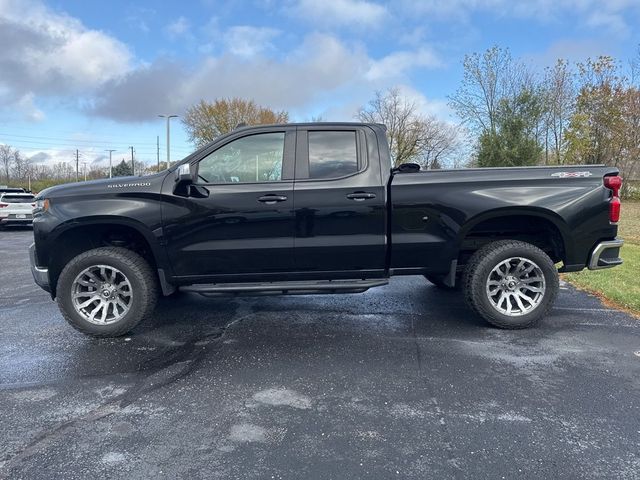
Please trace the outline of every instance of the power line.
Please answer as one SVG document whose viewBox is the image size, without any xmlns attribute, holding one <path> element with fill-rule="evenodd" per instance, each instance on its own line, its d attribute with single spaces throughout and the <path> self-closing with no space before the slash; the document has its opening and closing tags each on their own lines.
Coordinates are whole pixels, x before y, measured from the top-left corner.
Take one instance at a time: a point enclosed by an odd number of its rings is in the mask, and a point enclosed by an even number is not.
<svg viewBox="0 0 640 480">
<path fill-rule="evenodd" d="M 30 139 L 43 140 L 57 140 L 65 142 L 82 143 L 88 143 L 92 144 L 97 143 L 111 143 L 116 144 L 122 142 L 115 142 L 110 140 L 98 139 L 94 140 L 78 139 L 70 139 L 67 137 L 52 137 L 44 136 L 22 135 L 8 133 L 4 132 L 0 132 L 0 136 L 14 137 Z M 155 142 L 130 142 L 142 145 L 155 145 Z"/>
<path fill-rule="evenodd" d="M 74 145 L 67 145 L 63 146 L 59 145 L 48 144 L 46 148 L 38 146 L 35 146 L 20 142 L 19 143 L 11 142 L 11 146 L 27 150 L 59 150 L 63 152 L 74 152 L 75 150 Z M 156 149 L 147 149 L 144 148 L 136 150 L 142 155 L 152 157 L 156 156 Z M 83 148 L 82 151 L 89 153 L 98 154 L 99 147 L 95 145 L 95 149 L 91 148 Z M 180 153 L 186 156 L 193 151 L 181 151 Z M 126 146 L 119 149 L 113 149 L 119 151 L 129 150 Z"/>
<path fill-rule="evenodd" d="M 11 145 L 18 146 L 22 148 L 44 149 L 44 147 L 65 149 L 63 148 L 72 149 L 68 147 L 77 147 L 79 143 L 71 141 L 67 141 L 55 143 L 49 142 L 44 142 L 32 140 L 21 140 L 15 141 L 11 139 L 6 139 Z M 99 149 L 104 149 L 120 145 L 121 143 L 104 144 L 94 143 L 96 144 L 85 145 L 81 145 L 87 148 L 91 147 Z M 188 148 L 182 147 L 174 148 L 174 150 L 186 153 L 186 152 L 191 153 Z M 155 153 L 155 144 L 151 144 L 154 146 L 142 150 Z M 129 142 L 137 145 L 139 144 L 135 142 Z"/>
</svg>

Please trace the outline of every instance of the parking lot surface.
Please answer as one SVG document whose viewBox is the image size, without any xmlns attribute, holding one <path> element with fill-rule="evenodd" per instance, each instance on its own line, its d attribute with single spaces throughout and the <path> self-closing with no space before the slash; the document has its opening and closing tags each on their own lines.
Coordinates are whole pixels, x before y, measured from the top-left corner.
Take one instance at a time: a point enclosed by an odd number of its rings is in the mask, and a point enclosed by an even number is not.
<svg viewBox="0 0 640 480">
<path fill-rule="evenodd" d="M 31 230 L 7 230 L 0 233 L 0 477 L 16 478 L 344 478 L 640 478 L 640 321 L 603 306 L 596 298 L 564 286 L 554 311 L 538 328 L 522 331 L 504 331 L 489 327 L 466 308 L 459 293 L 438 290 L 421 277 L 395 277 L 388 286 L 357 295 L 236 298 L 206 298 L 191 293 L 160 301 L 155 317 L 124 338 L 97 340 L 81 335 L 66 324 L 48 295 L 36 287 L 29 273 L 27 247 L 32 237 Z"/>
</svg>

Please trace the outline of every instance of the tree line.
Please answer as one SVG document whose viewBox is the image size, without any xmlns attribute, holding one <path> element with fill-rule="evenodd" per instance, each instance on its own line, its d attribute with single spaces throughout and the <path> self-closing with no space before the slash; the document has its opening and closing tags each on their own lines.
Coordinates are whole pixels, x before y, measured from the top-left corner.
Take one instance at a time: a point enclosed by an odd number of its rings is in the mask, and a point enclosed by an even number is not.
<svg viewBox="0 0 640 480">
<path fill-rule="evenodd" d="M 392 158 L 395 165 L 410 162 L 418 163 L 426 169 L 469 166 L 486 167 L 542 165 L 603 164 L 618 167 L 626 180 L 636 180 L 640 173 L 640 54 L 627 65 L 606 55 L 573 64 L 560 59 L 551 67 L 538 71 L 511 55 L 509 49 L 495 46 L 483 52 L 466 55 L 463 61 L 463 77 L 458 89 L 447 99 L 458 120 L 445 121 L 425 112 L 397 88 L 376 92 L 373 99 L 359 109 L 355 120 L 385 124 Z M 253 100 L 238 98 L 223 98 L 208 102 L 203 100 L 187 109 L 182 121 L 190 141 L 197 147 L 207 144 L 242 123 L 252 125 L 289 122 L 289 113 L 258 105 Z M 52 165 L 35 164 L 9 145 L 0 145 L 0 182 L 25 185 L 28 177 L 38 186 L 76 180 L 75 167 L 66 162 Z M 91 166 L 87 174 L 88 179 L 109 177 L 108 168 Z M 112 176 L 131 175 L 130 163 L 123 161 L 113 167 Z M 137 162 L 136 174 L 154 173 L 158 167 Z M 628 194 L 632 182 L 626 181 L 622 193 Z"/>
<path fill-rule="evenodd" d="M 475 150 L 469 165 L 481 167 L 498 166 L 601 164 L 618 167 L 626 180 L 622 194 L 629 194 L 633 182 L 640 174 L 640 50 L 637 58 L 625 64 L 609 56 L 602 56 L 574 64 L 561 59 L 541 72 L 534 71 L 521 60 L 514 59 L 508 49 L 493 47 L 480 54 L 476 53 L 466 56 L 463 62 L 464 74 L 461 84 L 455 93 L 449 97 L 449 103 L 475 142 Z"/>
<path fill-rule="evenodd" d="M 7 145 L 0 144 L 0 184 L 21 187 L 37 192 L 54 185 L 76 181 L 76 173 L 80 181 L 84 180 L 86 174 L 87 181 L 109 177 L 109 167 L 87 164 L 86 171 L 81 161 L 77 173 L 74 162 L 57 162 L 52 164 L 38 163 L 22 154 L 20 150 Z M 122 159 L 119 163 L 113 162 L 112 177 L 132 175 L 131 161 Z M 135 164 L 136 174 L 144 175 L 158 172 L 158 165 L 149 165 L 143 162 L 134 160 Z M 166 162 L 160 162 L 160 170 L 166 169 Z"/>
</svg>

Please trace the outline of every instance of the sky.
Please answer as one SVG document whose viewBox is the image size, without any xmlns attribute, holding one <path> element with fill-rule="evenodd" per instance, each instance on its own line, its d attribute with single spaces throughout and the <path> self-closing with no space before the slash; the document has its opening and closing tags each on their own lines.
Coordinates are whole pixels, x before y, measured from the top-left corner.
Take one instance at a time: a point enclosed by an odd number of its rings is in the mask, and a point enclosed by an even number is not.
<svg viewBox="0 0 640 480">
<path fill-rule="evenodd" d="M 234 96 L 253 99 L 261 105 L 289 111 L 291 121 L 306 121 L 320 116 L 325 121 L 353 121 L 359 107 L 366 104 L 377 92 L 394 86 L 418 105 L 421 111 L 451 122 L 457 121 L 447 105 L 447 96 L 455 92 L 461 80 L 463 55 L 500 45 L 538 71 L 562 58 L 577 62 L 606 53 L 626 62 L 637 53 L 640 37 L 640 0 L 400 0 L 389 2 L 369 0 L 265 0 L 224 2 L 213 0 L 164 1 L 0 0 L 0 143 L 11 144 L 35 162 L 74 162 L 77 148 L 83 161 L 95 166 L 108 165 L 106 149 L 115 149 L 114 159 L 129 158 L 129 147 L 133 145 L 137 160 L 155 164 L 159 137 L 161 161 L 165 159 L 165 122 L 158 114 L 183 115 L 186 109 L 199 101 Z M 172 120 L 171 157 L 175 161 L 193 151 L 179 118 Z"/>
</svg>

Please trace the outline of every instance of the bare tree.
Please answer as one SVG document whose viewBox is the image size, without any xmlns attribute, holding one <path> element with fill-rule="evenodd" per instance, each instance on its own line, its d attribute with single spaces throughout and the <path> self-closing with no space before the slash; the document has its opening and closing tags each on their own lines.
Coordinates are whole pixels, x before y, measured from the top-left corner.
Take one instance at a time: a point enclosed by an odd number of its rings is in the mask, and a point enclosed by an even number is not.
<svg viewBox="0 0 640 480">
<path fill-rule="evenodd" d="M 449 97 L 449 104 L 467 127 L 477 133 L 488 132 L 495 134 L 501 101 L 505 99 L 509 101 L 516 99 L 523 90 L 535 90 L 535 80 L 533 74 L 522 62 L 514 61 L 509 50 L 495 46 L 486 50 L 483 54 L 475 53 L 465 56 L 463 63 L 464 72 L 462 84 L 455 93 Z"/>
<path fill-rule="evenodd" d="M 638 46 L 635 56 L 629 62 L 630 79 L 631 85 L 636 86 L 634 87 L 640 88 L 640 46 Z"/>
<path fill-rule="evenodd" d="M 449 157 L 459 152 L 460 143 L 460 137 L 458 128 L 454 126 L 438 120 L 434 117 L 427 117 L 423 120 L 424 138 L 424 148 L 419 163 L 427 169 L 437 169 L 442 168 L 449 163 L 456 164 L 456 160 Z"/>
<path fill-rule="evenodd" d="M 506 95 L 508 89 L 507 85 L 510 65 L 512 61 L 509 50 L 494 46 L 482 54 L 476 53 L 466 55 L 463 61 L 464 74 L 462 84 L 453 96 L 449 97 L 450 105 L 462 120 L 474 130 L 495 132 L 495 127 L 500 99 Z"/>
<path fill-rule="evenodd" d="M 14 159 L 14 151 L 12 147 L 8 145 L 0 145 L 0 167 L 2 168 L 3 178 L 5 182 L 9 183 L 11 170 L 12 170 Z"/>
<path fill-rule="evenodd" d="M 13 164 L 12 169 L 13 177 L 17 180 L 24 180 L 27 178 L 29 171 L 30 159 L 22 155 L 19 150 L 13 150 Z"/>
<path fill-rule="evenodd" d="M 640 89 L 634 86 L 631 86 L 626 89 L 622 106 L 623 130 L 620 136 L 621 144 L 620 153 L 615 157 L 614 165 L 620 168 L 623 177 L 629 180 L 639 179 L 640 173 Z M 625 196 L 631 192 L 631 181 L 623 182 L 622 195 Z"/>
<path fill-rule="evenodd" d="M 564 163 L 564 155 L 566 148 L 565 131 L 569 124 L 574 110 L 576 93 L 572 73 L 566 60 L 559 59 L 553 68 L 546 68 L 543 83 L 544 109 L 544 132 L 545 164 L 551 163 L 560 164 Z M 552 156 L 550 160 L 550 151 Z"/>
<path fill-rule="evenodd" d="M 419 163 L 428 168 L 436 167 L 446 154 L 455 144 L 454 131 L 445 123 L 432 116 L 424 116 L 419 113 L 415 104 L 402 96 L 398 88 L 392 88 L 384 92 L 376 92 L 375 97 L 364 107 L 359 110 L 357 117 L 360 121 L 370 123 L 381 123 L 387 126 L 387 135 L 390 151 L 394 165 L 410 162 Z"/>
</svg>

